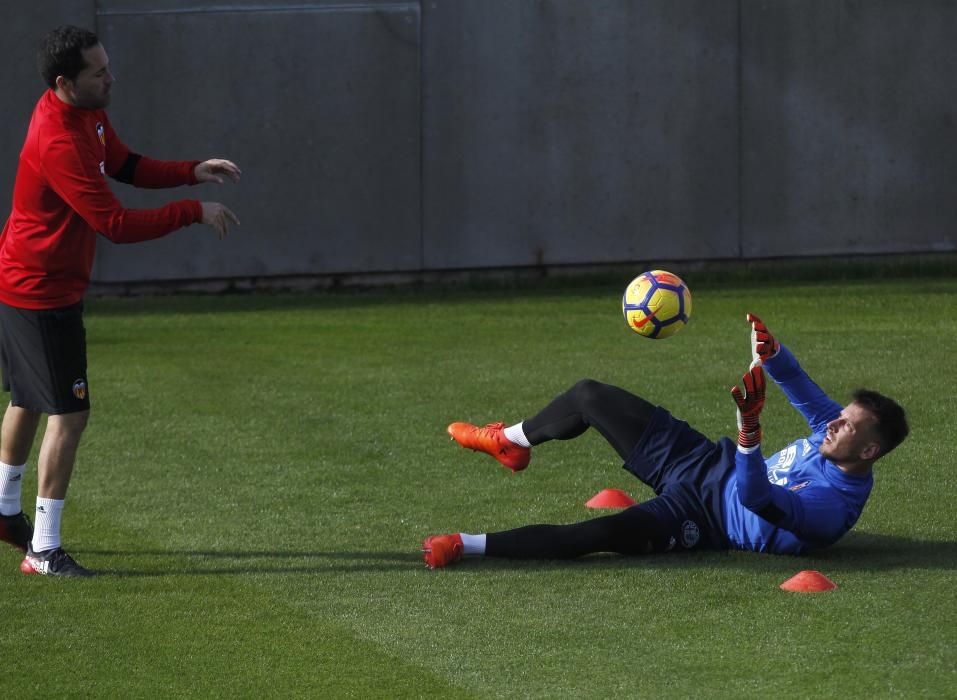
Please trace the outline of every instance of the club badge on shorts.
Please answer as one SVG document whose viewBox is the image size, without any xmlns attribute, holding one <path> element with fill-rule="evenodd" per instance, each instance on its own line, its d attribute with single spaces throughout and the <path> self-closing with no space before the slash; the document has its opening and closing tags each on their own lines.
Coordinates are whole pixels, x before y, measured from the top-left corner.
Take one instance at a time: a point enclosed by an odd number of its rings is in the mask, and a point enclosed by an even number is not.
<svg viewBox="0 0 957 700">
<path fill-rule="evenodd" d="M 72 391 L 75 397 L 79 400 L 84 400 L 87 396 L 87 385 L 85 379 L 81 378 L 75 381 L 72 386 Z"/>
<path fill-rule="evenodd" d="M 682 526 L 682 544 L 684 547 L 689 549 L 694 547 L 698 542 L 700 538 L 700 531 L 698 525 L 694 522 L 690 520 L 685 520 Z"/>
</svg>

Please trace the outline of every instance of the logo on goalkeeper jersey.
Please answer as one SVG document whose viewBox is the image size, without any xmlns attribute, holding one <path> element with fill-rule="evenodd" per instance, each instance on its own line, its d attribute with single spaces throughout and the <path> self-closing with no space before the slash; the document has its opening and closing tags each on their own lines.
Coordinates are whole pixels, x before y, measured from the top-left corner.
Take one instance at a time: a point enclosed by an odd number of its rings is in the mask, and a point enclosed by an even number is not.
<svg viewBox="0 0 957 700">
<path fill-rule="evenodd" d="M 804 481 L 789 487 L 789 491 L 797 491 L 804 488 L 810 484 L 810 481 Z"/>
</svg>

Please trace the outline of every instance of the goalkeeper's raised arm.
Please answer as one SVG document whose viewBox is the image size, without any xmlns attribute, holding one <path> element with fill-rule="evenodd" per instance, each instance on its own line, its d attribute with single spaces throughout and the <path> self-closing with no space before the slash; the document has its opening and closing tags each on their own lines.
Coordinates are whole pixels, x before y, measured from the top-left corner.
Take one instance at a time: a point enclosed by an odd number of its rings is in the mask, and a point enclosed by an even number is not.
<svg viewBox="0 0 957 700">
<path fill-rule="evenodd" d="M 826 433 L 827 424 L 841 412 L 841 405 L 831 399 L 807 374 L 787 347 L 779 342 L 760 318 L 754 314 L 748 313 L 747 318 L 751 325 L 751 339 L 752 367 L 760 366 L 764 368 L 773 381 L 779 385 L 791 403 L 807 420 L 813 433 Z"/>
</svg>

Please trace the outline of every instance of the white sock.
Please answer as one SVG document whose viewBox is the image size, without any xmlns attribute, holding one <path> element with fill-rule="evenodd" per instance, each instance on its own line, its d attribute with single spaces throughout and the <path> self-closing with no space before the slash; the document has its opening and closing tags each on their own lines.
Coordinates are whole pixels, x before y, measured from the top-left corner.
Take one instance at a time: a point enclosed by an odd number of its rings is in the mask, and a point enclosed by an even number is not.
<svg viewBox="0 0 957 700">
<path fill-rule="evenodd" d="M 0 515 L 17 515 L 22 511 L 21 503 L 22 478 L 26 465 L 15 466 L 0 462 Z"/>
<path fill-rule="evenodd" d="M 507 439 L 520 446 L 526 448 L 530 448 L 531 446 L 522 428 L 522 423 L 504 428 L 504 434 Z"/>
<path fill-rule="evenodd" d="M 34 533 L 32 543 L 33 552 L 40 552 L 61 547 L 60 531 L 61 517 L 64 504 L 64 500 L 49 499 L 37 497 L 36 502 L 36 507 L 34 523 Z"/>
<path fill-rule="evenodd" d="M 467 556 L 481 556 L 485 554 L 486 542 L 486 534 L 472 535 L 463 533 L 459 533 L 463 544 L 463 554 Z"/>
</svg>

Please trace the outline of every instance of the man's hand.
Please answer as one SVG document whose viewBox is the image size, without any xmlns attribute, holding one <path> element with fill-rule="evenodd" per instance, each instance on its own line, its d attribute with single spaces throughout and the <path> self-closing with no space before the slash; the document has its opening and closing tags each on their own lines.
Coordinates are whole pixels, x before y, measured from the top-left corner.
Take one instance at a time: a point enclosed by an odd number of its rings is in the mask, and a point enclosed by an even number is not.
<svg viewBox="0 0 957 700">
<path fill-rule="evenodd" d="M 210 226 L 215 229 L 220 240 L 223 239 L 228 232 L 230 224 L 241 225 L 235 214 L 223 204 L 216 202 L 201 202 L 202 212 L 202 223 Z"/>
<path fill-rule="evenodd" d="M 223 176 L 227 177 L 234 182 L 240 182 L 241 171 L 237 165 L 229 160 L 221 159 L 210 159 L 196 165 L 194 169 L 194 174 L 198 183 L 213 182 L 222 185 L 224 181 Z"/>
<path fill-rule="evenodd" d="M 743 451 L 750 452 L 756 449 L 760 445 L 762 434 L 759 419 L 765 400 L 765 381 L 764 372 L 760 364 L 751 367 L 742 380 L 744 392 L 737 386 L 732 387 L 731 392 L 733 398 L 737 405 L 738 445 Z"/>
<path fill-rule="evenodd" d="M 773 336 L 765 325 L 755 314 L 747 313 L 747 319 L 752 325 L 751 339 L 752 355 L 753 360 L 750 367 L 760 366 L 764 364 L 767 360 L 774 357 L 780 351 L 780 346 L 777 340 Z"/>
</svg>

